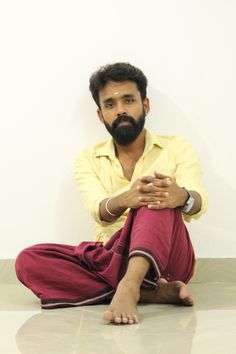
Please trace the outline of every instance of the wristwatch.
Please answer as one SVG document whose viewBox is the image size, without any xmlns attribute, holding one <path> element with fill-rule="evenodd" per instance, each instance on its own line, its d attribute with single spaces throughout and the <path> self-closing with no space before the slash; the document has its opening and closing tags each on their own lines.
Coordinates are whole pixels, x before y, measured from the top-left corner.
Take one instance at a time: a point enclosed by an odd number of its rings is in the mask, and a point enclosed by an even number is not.
<svg viewBox="0 0 236 354">
<path fill-rule="evenodd" d="M 193 194 L 191 192 L 184 188 L 188 194 L 188 198 L 185 204 L 182 208 L 182 212 L 184 213 L 188 213 L 192 208 L 194 204 L 195 200 Z"/>
</svg>

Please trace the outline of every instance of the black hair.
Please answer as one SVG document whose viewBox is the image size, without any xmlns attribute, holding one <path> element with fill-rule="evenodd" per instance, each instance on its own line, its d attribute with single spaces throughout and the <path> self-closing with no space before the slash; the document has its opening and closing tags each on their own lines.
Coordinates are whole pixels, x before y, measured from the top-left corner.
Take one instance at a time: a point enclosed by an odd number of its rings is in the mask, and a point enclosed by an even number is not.
<svg viewBox="0 0 236 354">
<path fill-rule="evenodd" d="M 141 95 L 143 101 L 146 97 L 147 79 L 141 70 L 134 66 L 129 63 L 123 62 L 118 62 L 120 63 L 108 64 L 101 67 L 91 75 L 89 88 L 91 92 L 93 98 L 99 108 L 100 108 L 99 95 L 99 91 L 108 83 L 106 82 L 112 81 L 119 82 L 128 80 L 136 83 Z"/>
</svg>

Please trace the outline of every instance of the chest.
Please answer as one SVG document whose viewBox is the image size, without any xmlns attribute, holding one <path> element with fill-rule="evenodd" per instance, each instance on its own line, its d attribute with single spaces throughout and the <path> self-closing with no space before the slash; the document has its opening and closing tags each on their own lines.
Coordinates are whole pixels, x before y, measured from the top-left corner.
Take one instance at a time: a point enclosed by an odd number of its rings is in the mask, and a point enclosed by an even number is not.
<svg viewBox="0 0 236 354">
<path fill-rule="evenodd" d="M 130 181 L 132 178 L 133 174 L 137 161 L 138 160 L 130 159 L 125 159 L 119 158 L 120 165 L 121 165 L 124 176 Z"/>
</svg>

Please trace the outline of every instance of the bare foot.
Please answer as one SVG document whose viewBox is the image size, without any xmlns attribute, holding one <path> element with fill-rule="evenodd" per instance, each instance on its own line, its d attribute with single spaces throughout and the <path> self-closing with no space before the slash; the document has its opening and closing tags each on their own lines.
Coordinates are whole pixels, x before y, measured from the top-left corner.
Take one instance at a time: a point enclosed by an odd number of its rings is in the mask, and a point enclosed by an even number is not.
<svg viewBox="0 0 236 354">
<path fill-rule="evenodd" d="M 140 293 L 140 289 L 136 286 L 130 282 L 123 279 L 119 284 L 111 302 L 108 309 L 104 313 L 104 320 L 118 324 L 135 324 L 139 323 L 137 308 L 137 303 L 139 299 Z"/>
<path fill-rule="evenodd" d="M 160 278 L 157 283 L 159 285 L 158 289 L 153 291 L 151 290 L 141 290 L 141 297 L 140 301 L 152 303 L 162 303 L 181 304 L 187 306 L 194 306 L 194 301 L 192 296 L 186 285 L 180 281 L 176 281 L 168 282 L 164 279 Z"/>
</svg>

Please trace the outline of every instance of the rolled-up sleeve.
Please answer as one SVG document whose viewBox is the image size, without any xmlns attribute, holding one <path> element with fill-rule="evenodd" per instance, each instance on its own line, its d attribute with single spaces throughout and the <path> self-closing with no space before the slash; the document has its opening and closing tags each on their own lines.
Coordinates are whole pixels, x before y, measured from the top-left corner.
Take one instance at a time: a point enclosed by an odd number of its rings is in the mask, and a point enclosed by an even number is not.
<svg viewBox="0 0 236 354">
<path fill-rule="evenodd" d="M 90 158 L 89 154 L 85 152 L 79 155 L 76 159 L 74 163 L 73 172 L 76 183 L 77 186 L 83 200 L 86 208 L 91 214 L 96 222 L 100 224 L 105 226 L 110 223 L 101 220 L 99 210 L 99 206 L 102 200 L 103 200 L 109 196 L 108 192 L 104 188 L 99 177 L 98 173 L 93 165 L 93 163 Z"/>
</svg>

